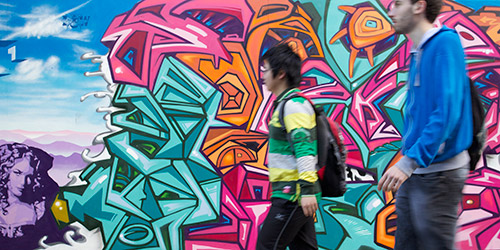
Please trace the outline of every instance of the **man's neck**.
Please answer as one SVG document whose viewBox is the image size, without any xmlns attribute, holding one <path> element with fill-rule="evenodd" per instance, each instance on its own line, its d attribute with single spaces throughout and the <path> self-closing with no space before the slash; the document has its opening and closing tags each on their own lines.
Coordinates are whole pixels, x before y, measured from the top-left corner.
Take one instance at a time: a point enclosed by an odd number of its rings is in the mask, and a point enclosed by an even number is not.
<svg viewBox="0 0 500 250">
<path fill-rule="evenodd" d="M 283 82 L 283 84 L 278 84 L 280 85 L 276 86 L 276 89 L 271 92 L 277 97 L 279 97 L 282 93 L 288 89 L 288 84 L 287 86 L 286 82 Z"/>
<path fill-rule="evenodd" d="M 429 22 L 425 19 L 424 19 L 416 25 L 418 26 L 416 27 L 408 34 L 413 43 L 413 45 L 416 49 L 419 46 L 422 40 L 422 39 L 426 32 L 433 28 L 433 24 Z"/>
</svg>

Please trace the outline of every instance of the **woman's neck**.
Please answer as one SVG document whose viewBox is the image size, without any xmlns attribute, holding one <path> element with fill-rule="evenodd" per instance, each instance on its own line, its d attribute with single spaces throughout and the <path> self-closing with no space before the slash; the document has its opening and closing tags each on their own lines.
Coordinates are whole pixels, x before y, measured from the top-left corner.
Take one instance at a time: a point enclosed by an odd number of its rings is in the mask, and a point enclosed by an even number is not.
<svg viewBox="0 0 500 250">
<path fill-rule="evenodd" d="M 9 204 L 17 203 L 20 202 L 19 197 L 18 197 L 11 192 L 8 192 L 8 196 L 7 201 Z"/>
</svg>

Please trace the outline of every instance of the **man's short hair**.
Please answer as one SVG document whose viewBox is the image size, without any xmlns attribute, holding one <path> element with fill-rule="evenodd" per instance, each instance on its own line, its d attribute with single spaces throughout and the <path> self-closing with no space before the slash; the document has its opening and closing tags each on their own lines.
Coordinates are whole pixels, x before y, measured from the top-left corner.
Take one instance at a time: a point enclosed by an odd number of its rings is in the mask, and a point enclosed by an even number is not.
<svg viewBox="0 0 500 250">
<path fill-rule="evenodd" d="M 271 68 L 274 77 L 276 77 L 280 71 L 284 71 L 287 81 L 288 87 L 299 87 L 302 79 L 301 74 L 301 69 L 302 63 L 300 58 L 298 54 L 294 52 L 292 48 L 287 44 L 283 43 L 271 48 L 267 51 L 266 51 L 262 57 L 262 61 L 266 60 L 269 64 Z"/>
<path fill-rule="evenodd" d="M 425 0 L 427 4 L 427 6 L 425 12 L 426 19 L 430 22 L 433 23 L 439 14 L 441 10 L 443 3 L 443 1 L 441 0 Z M 412 3 L 415 3 L 420 0 L 412 0 Z"/>
</svg>

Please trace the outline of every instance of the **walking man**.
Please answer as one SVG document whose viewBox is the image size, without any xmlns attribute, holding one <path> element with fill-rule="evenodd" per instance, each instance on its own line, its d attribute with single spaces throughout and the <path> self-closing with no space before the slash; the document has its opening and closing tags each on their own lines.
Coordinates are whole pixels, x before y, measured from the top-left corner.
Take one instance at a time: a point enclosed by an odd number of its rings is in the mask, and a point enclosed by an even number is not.
<svg viewBox="0 0 500 250">
<path fill-rule="evenodd" d="M 290 250 L 298 250 L 317 249 L 317 243 L 314 225 L 314 214 L 318 207 L 318 202 L 321 197 L 321 190 L 316 171 L 317 157 L 316 126 L 314 109 L 306 99 L 301 97 L 295 97 L 286 102 L 284 109 L 284 119 L 285 129 L 279 123 L 279 110 L 284 103 L 283 99 L 299 91 L 298 87 L 301 81 L 301 59 L 288 45 L 282 44 L 268 50 L 262 57 L 264 63 L 261 69 L 265 86 L 277 97 L 274 106 L 274 110 L 269 126 L 269 148 L 268 161 L 269 177 L 272 187 L 271 207 L 259 233 L 257 245 L 257 250 L 278 249 L 284 249 L 288 246 Z"/>
<path fill-rule="evenodd" d="M 405 109 L 405 130 L 402 149 L 403 158 L 387 171 L 379 181 L 378 188 L 387 191 L 397 191 L 396 198 L 397 227 L 395 249 L 400 250 L 423 249 L 454 249 L 454 240 L 458 206 L 462 196 L 461 192 L 468 173 L 469 158 L 467 150 L 472 140 L 472 121 L 470 93 L 467 76 L 464 52 L 456 32 L 446 27 L 434 28 L 433 23 L 440 11 L 443 0 L 395 0 L 389 12 L 396 32 L 400 34 L 408 34 L 413 43 L 411 56 L 409 76 L 407 84 L 408 89 Z"/>
</svg>

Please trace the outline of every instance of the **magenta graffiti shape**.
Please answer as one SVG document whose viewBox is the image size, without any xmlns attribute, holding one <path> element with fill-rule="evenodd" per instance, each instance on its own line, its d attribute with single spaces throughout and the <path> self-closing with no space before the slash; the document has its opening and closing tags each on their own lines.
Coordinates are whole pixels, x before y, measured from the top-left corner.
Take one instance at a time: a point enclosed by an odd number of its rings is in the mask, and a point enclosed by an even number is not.
<svg viewBox="0 0 500 250">
<path fill-rule="evenodd" d="M 500 153 L 500 127 L 498 123 L 499 113 L 499 106 L 498 102 L 494 102 L 490 107 L 486 115 L 485 121 L 485 125 L 487 132 L 487 138 L 486 147 L 487 153 L 491 153 L 496 154 Z"/>
<path fill-rule="evenodd" d="M 396 50 L 389 60 L 385 62 L 385 63 L 378 71 L 375 75 L 374 80 L 380 82 L 386 81 L 386 77 L 392 77 L 396 73 L 400 71 L 406 70 L 407 64 L 410 61 L 406 60 L 410 57 L 411 45 L 405 42 L 398 50 Z M 400 84 L 398 81 L 398 85 Z"/>
<path fill-rule="evenodd" d="M 484 167 L 470 174 L 463 191 L 464 195 L 459 213 L 460 214 L 458 224 L 460 227 L 457 233 L 457 246 L 461 249 L 495 249 L 494 246 L 500 246 L 500 210 L 499 206 L 500 202 L 500 172 L 487 167 Z"/>
<path fill-rule="evenodd" d="M 213 30 L 188 16 L 182 17 L 170 14 L 173 8 L 180 9 L 185 2 L 179 1 L 146 0 L 136 4 L 132 10 L 115 17 L 100 41 L 110 49 L 108 57 L 114 82 L 118 83 L 129 84 L 146 87 L 151 91 L 154 87 L 158 71 L 166 54 L 174 54 L 180 52 L 189 52 L 213 55 L 217 68 L 220 59 L 230 61 L 231 57 L 220 40 L 220 35 Z"/>
<path fill-rule="evenodd" d="M 353 95 L 351 107 L 347 122 L 364 140 L 370 150 L 370 151 L 384 144 L 392 142 L 401 139 L 401 136 L 397 129 L 391 124 L 390 119 L 383 114 L 377 106 L 379 101 L 389 94 L 395 91 L 398 87 L 397 76 L 394 74 L 381 82 L 375 81 L 373 77 L 367 84 L 355 91 Z"/>
<path fill-rule="evenodd" d="M 183 17 L 190 17 L 204 25 L 220 35 L 222 41 L 230 41 L 245 42 L 248 27 L 253 15 L 253 13 L 246 1 L 242 0 L 223 1 L 211 0 L 192 0 L 190 1 L 186 1 L 173 9 L 171 13 Z"/>
<path fill-rule="evenodd" d="M 457 11 L 452 11 L 441 14 L 438 18 L 440 23 L 456 30 L 460 38 L 466 54 L 467 58 L 487 58 L 490 60 L 485 60 L 485 63 L 480 63 L 472 65 L 469 65 L 469 69 L 478 69 L 490 66 L 500 66 L 499 61 L 495 62 L 490 59 L 500 58 L 500 53 L 495 43 L 491 39 L 480 27 L 461 12 Z"/>
<path fill-rule="evenodd" d="M 236 247 L 230 249 L 252 249 L 247 247 L 250 241 L 254 242 L 258 233 L 253 225 L 252 219 L 247 215 L 247 211 L 242 207 L 240 203 L 226 186 L 224 185 L 222 189 L 221 204 L 221 212 L 222 216 L 221 223 L 211 226 L 204 226 L 200 229 L 192 230 L 187 236 L 186 247 L 190 244 L 196 244 L 197 241 L 211 242 L 210 246 L 214 247 L 213 243 L 223 241 L 230 242 L 233 247 Z M 267 201 L 260 203 L 268 203 Z"/>
</svg>

